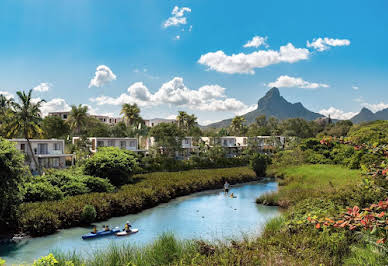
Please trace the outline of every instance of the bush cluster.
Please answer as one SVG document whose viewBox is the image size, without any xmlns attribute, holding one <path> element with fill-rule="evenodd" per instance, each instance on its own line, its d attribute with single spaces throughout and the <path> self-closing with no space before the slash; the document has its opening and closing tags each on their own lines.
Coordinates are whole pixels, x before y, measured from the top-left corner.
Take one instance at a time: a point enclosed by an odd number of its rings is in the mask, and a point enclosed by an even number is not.
<svg viewBox="0 0 388 266">
<path fill-rule="evenodd" d="M 257 153 L 253 155 L 251 159 L 250 164 L 251 167 L 258 177 L 264 177 L 266 173 L 267 166 L 271 163 L 271 160 L 269 156 L 265 154 Z"/>
<path fill-rule="evenodd" d="M 168 171 L 168 172 L 189 170 L 196 169 L 204 169 L 223 168 L 244 166 L 248 165 L 249 161 L 249 157 L 245 156 L 241 156 L 230 158 L 217 158 L 215 161 L 205 156 L 192 155 L 188 160 L 178 160 L 171 158 L 160 156 L 152 157 L 148 156 L 141 158 L 140 163 L 143 172 L 153 172 Z"/>
<path fill-rule="evenodd" d="M 92 176 L 104 178 L 108 179 L 113 185 L 118 186 L 124 184 L 130 183 L 130 179 L 133 174 L 139 171 L 137 159 L 136 154 L 130 151 L 112 147 L 99 148 L 98 152 L 84 162 L 84 173 Z"/>
<path fill-rule="evenodd" d="M 207 189 L 221 188 L 226 180 L 232 184 L 256 180 L 256 176 L 254 172 L 246 167 L 239 167 L 237 168 L 202 170 L 193 170 L 182 172 L 158 172 L 146 174 L 140 174 L 133 177 L 136 183 L 122 186 L 117 192 L 111 193 L 92 193 L 68 197 L 58 201 L 27 203 L 22 204 L 19 208 L 19 223 L 22 231 L 33 235 L 42 235 L 55 232 L 58 228 L 67 228 L 77 226 L 83 223 L 82 218 L 82 212 L 86 205 L 90 205 L 94 207 L 96 211 L 96 220 L 99 221 L 107 219 L 114 216 L 121 216 L 126 214 L 135 213 L 147 208 L 152 207 L 162 202 L 166 202 L 175 197 Z"/>
<path fill-rule="evenodd" d="M 24 201 L 29 202 L 44 201 L 59 200 L 68 196 L 72 196 L 94 192 L 111 192 L 114 190 L 114 186 L 110 184 L 108 180 L 102 178 L 85 175 L 82 173 L 82 169 L 65 169 L 61 170 L 51 169 L 46 171 L 45 175 L 41 176 L 35 176 L 30 178 L 29 182 L 25 183 L 25 192 Z"/>
<path fill-rule="evenodd" d="M 281 151 L 274 156 L 274 164 L 278 166 L 283 165 L 285 166 L 290 165 L 295 165 L 307 163 L 314 164 L 333 164 L 342 165 L 351 169 L 359 169 L 373 164 L 380 165 L 385 159 L 382 154 L 374 153 L 365 148 L 359 149 L 348 144 L 335 143 L 335 142 L 328 144 L 321 144 L 319 140 L 315 138 L 310 138 L 302 141 L 299 146 L 292 150 Z"/>
</svg>

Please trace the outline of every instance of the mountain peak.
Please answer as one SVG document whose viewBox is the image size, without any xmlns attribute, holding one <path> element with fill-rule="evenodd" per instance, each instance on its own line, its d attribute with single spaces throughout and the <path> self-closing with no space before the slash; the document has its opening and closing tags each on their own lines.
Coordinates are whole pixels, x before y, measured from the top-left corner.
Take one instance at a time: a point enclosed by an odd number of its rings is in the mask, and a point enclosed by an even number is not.
<svg viewBox="0 0 388 266">
<path fill-rule="evenodd" d="M 365 107 L 363 107 L 360 112 L 361 113 L 369 113 L 367 114 L 372 113 L 373 115 L 373 112 L 367 108 Z"/>
<path fill-rule="evenodd" d="M 278 88 L 274 87 L 272 88 L 266 93 L 265 98 L 266 96 L 271 97 L 280 97 L 280 93 Z"/>
</svg>

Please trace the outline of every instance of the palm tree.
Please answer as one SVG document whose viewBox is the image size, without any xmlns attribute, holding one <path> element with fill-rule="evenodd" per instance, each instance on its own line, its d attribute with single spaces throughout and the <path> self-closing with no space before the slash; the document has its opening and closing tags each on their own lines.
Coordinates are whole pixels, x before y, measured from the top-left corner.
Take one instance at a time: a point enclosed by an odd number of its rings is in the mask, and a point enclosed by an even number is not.
<svg viewBox="0 0 388 266">
<path fill-rule="evenodd" d="M 186 119 L 188 115 L 187 113 L 183 111 L 179 111 L 178 113 L 179 113 L 177 117 L 176 118 L 178 125 L 179 128 L 183 129 L 186 125 Z"/>
<path fill-rule="evenodd" d="M 232 121 L 231 124 L 231 129 L 238 135 L 242 133 L 244 127 L 244 123 L 246 122 L 245 118 L 242 116 L 235 116 Z"/>
<path fill-rule="evenodd" d="M 176 119 L 178 124 L 178 127 L 184 131 L 185 133 L 189 133 L 189 132 L 197 123 L 197 118 L 194 114 L 190 115 L 183 111 L 179 111 L 179 113 Z"/>
<path fill-rule="evenodd" d="M 11 108 L 11 102 L 13 101 L 12 97 L 11 99 L 7 99 L 3 94 L 0 94 L 0 129 L 3 129 L 2 128 L 3 123 L 9 119 L 10 112 Z M 0 131 L 1 133 L 1 130 Z"/>
<path fill-rule="evenodd" d="M 70 127 L 70 129 L 79 135 L 81 131 L 81 129 L 85 127 L 88 121 L 88 106 L 82 106 L 80 103 L 78 106 L 74 105 L 71 106 L 71 110 L 66 122 Z"/>
<path fill-rule="evenodd" d="M 137 105 L 136 103 L 132 105 L 127 103 L 128 104 L 123 104 L 122 107 L 120 114 L 122 114 L 127 125 L 128 126 L 133 126 L 137 128 L 139 125 L 143 120 L 140 116 L 140 109 Z"/>
<path fill-rule="evenodd" d="M 12 107 L 11 111 L 12 118 L 9 122 L 7 126 L 7 135 L 10 137 L 18 135 L 23 135 L 27 142 L 31 155 L 36 167 L 40 172 L 40 168 L 36 158 L 31 146 L 30 139 L 36 136 L 41 136 L 43 132 L 40 126 L 41 119 L 41 111 L 40 109 L 42 104 L 46 100 L 40 100 L 36 102 L 31 98 L 32 91 L 30 89 L 28 93 L 19 91 L 17 93 L 18 99 L 20 103 L 13 101 L 10 103 Z"/>
</svg>

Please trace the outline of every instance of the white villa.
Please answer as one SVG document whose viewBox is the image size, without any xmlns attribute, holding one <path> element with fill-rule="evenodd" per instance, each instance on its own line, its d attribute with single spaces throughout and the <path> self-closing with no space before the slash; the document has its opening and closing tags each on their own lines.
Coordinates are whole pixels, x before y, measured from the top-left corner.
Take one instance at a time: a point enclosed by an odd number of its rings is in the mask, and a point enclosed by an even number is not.
<svg viewBox="0 0 388 266">
<path fill-rule="evenodd" d="M 64 140 L 56 139 L 33 139 L 29 140 L 31 144 L 32 150 L 37 159 L 38 165 L 39 163 L 39 168 L 35 164 L 33 159 L 26 139 L 10 139 L 10 141 L 15 143 L 17 149 L 21 151 L 26 154 L 26 161 L 30 166 L 31 170 L 37 171 L 40 168 L 66 168 L 66 158 L 70 158 L 72 162 L 72 154 L 65 154 L 64 149 L 65 145 Z"/>
<path fill-rule="evenodd" d="M 257 147 L 258 147 L 259 150 L 272 150 L 276 148 L 281 148 L 283 149 L 285 147 L 286 139 L 284 136 L 257 136 L 249 139 L 250 142 L 249 145 L 253 145 Z"/>
<path fill-rule="evenodd" d="M 94 153 L 96 152 L 99 147 L 117 147 L 123 149 L 125 149 L 130 151 L 139 152 L 138 145 L 138 140 L 135 138 L 131 138 L 109 137 L 89 137 L 88 139 L 91 143 L 90 147 L 90 151 Z M 72 142 L 73 144 L 77 143 L 75 142 L 80 139 L 80 137 L 73 137 Z"/>
<path fill-rule="evenodd" d="M 146 126 L 151 127 L 152 127 L 156 126 L 161 123 L 176 123 L 176 120 L 174 119 L 165 119 L 159 118 L 156 118 L 152 119 L 144 120 Z"/>
<path fill-rule="evenodd" d="M 182 151 L 176 154 L 176 158 L 181 159 L 188 158 L 191 154 L 193 152 L 198 148 L 198 146 L 194 146 L 193 139 L 193 137 L 187 136 L 182 139 L 182 146 L 181 144 Z M 148 150 L 152 147 L 157 146 L 157 142 L 156 142 L 154 137 L 148 137 L 146 140 L 146 145 L 145 149 Z M 158 147 L 161 149 L 164 147 Z"/>
<path fill-rule="evenodd" d="M 88 115 L 91 117 L 95 118 L 104 123 L 110 125 L 114 125 L 122 121 L 124 119 L 120 117 L 113 117 L 102 115 Z M 57 116 L 64 120 L 66 120 L 69 116 L 70 112 L 69 111 L 66 111 L 62 112 L 49 112 L 48 115 L 51 116 Z"/>
</svg>

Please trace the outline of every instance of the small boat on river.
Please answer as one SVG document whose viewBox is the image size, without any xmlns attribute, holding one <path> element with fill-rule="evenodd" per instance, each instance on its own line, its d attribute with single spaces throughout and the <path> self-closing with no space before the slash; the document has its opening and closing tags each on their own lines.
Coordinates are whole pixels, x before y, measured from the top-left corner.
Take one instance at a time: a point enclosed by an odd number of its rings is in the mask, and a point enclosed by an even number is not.
<svg viewBox="0 0 388 266">
<path fill-rule="evenodd" d="M 119 232 L 120 232 L 120 228 L 117 227 L 107 231 L 104 230 L 98 231 L 95 233 L 91 232 L 87 234 L 83 235 L 82 234 L 82 239 L 86 240 L 87 239 L 92 239 L 94 238 L 106 236 L 115 234 Z"/>
<path fill-rule="evenodd" d="M 137 233 L 139 230 L 137 229 L 132 229 L 129 231 L 124 231 L 126 230 L 116 233 L 116 236 L 126 236 Z"/>
</svg>

